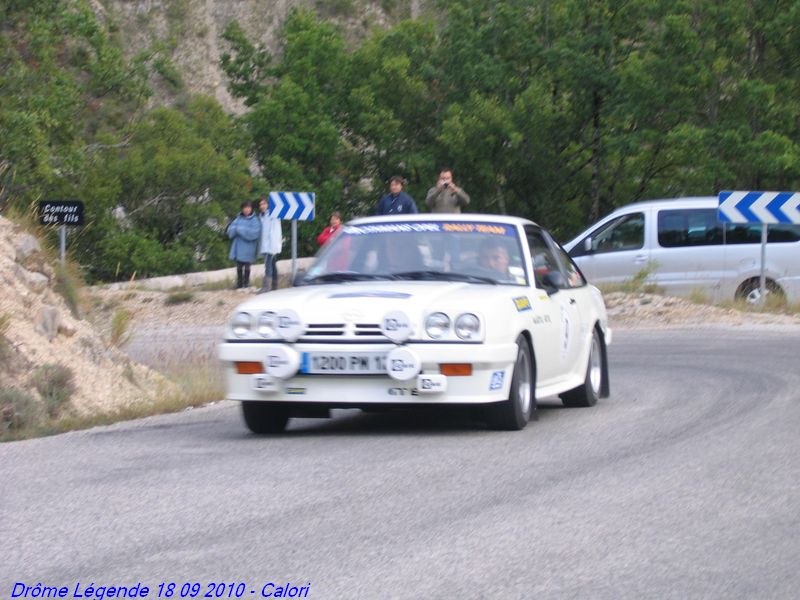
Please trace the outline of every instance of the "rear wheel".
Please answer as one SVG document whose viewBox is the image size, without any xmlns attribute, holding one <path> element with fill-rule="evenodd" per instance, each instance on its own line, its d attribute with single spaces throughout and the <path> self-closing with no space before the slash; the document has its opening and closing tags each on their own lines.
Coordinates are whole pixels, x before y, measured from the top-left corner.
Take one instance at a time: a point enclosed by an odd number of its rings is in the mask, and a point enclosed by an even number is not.
<svg viewBox="0 0 800 600">
<path fill-rule="evenodd" d="M 749 304 L 756 304 L 761 302 L 760 278 L 751 278 L 740 285 L 736 292 L 736 299 L 744 300 Z M 774 281 L 770 279 L 766 279 L 765 284 L 766 297 L 776 297 L 780 299 L 784 298 L 784 293 L 781 287 Z"/>
<path fill-rule="evenodd" d="M 289 419 L 289 413 L 286 408 L 274 405 L 266 402 L 252 401 L 242 401 L 242 408 L 243 416 L 247 426 L 253 433 L 260 434 L 280 433 L 284 431 Z"/>
<path fill-rule="evenodd" d="M 602 342 L 596 328 L 593 332 L 586 374 L 584 382 L 579 386 L 560 395 L 564 405 L 570 407 L 585 407 L 594 406 L 599 398 L 602 389 L 604 373 L 603 369 L 602 352 Z"/>
<path fill-rule="evenodd" d="M 492 428 L 500 430 L 520 430 L 524 428 L 536 410 L 534 372 L 530 349 L 524 336 L 520 335 L 517 339 L 518 353 L 514 368 L 508 399 L 500 403 L 488 407 L 487 414 L 488 423 Z"/>
</svg>

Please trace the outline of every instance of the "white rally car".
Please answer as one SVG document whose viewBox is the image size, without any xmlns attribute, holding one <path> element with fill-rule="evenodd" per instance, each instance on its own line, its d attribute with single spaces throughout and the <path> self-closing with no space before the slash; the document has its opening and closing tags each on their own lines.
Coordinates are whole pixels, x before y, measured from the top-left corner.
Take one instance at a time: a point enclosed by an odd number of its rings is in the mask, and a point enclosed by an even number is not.
<svg viewBox="0 0 800 600">
<path fill-rule="evenodd" d="M 361 218 L 350 222 L 322 249 L 309 269 L 292 287 L 253 297 L 235 309 L 217 353 L 224 366 L 228 399 L 241 401 L 245 423 L 255 433 L 282 432 L 290 417 L 326 417 L 330 408 L 413 407 L 423 405 L 481 406 L 490 427 L 512 430 L 523 429 L 536 410 L 536 398 L 559 395 L 567 406 L 590 406 L 610 392 L 606 347 L 612 340 L 601 292 L 587 283 L 576 265 L 544 229 L 526 219 L 474 214 L 416 215 Z"/>
</svg>

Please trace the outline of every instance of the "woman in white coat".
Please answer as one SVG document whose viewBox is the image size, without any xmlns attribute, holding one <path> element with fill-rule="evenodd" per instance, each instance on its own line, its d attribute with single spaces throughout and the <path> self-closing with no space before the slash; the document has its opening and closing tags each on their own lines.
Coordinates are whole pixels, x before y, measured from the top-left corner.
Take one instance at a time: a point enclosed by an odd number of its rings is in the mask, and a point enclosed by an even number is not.
<svg viewBox="0 0 800 600">
<path fill-rule="evenodd" d="M 262 197 L 259 202 L 259 218 L 261 221 L 261 236 L 259 248 L 259 253 L 264 257 L 265 273 L 263 283 L 258 293 L 267 292 L 278 288 L 277 257 L 282 248 L 282 232 L 280 219 L 269 215 L 268 204 L 267 198 Z"/>
</svg>

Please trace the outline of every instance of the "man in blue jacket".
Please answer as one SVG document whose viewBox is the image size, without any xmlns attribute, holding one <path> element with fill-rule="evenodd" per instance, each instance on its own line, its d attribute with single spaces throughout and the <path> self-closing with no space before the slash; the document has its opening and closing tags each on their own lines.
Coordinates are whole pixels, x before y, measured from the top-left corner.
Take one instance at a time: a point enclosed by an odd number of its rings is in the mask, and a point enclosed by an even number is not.
<svg viewBox="0 0 800 600">
<path fill-rule="evenodd" d="M 403 191 L 403 178 L 397 175 L 391 177 L 389 185 L 390 189 L 390 193 L 382 197 L 379 201 L 376 208 L 375 215 L 382 215 L 416 213 L 418 212 L 415 202 L 407 193 Z"/>
</svg>

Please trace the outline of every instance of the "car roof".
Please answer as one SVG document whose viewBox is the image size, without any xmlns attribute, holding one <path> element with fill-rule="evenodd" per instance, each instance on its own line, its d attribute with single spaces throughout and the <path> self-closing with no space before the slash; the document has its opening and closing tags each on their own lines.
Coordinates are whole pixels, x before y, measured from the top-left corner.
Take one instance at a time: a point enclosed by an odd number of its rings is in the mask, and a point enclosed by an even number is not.
<svg viewBox="0 0 800 600">
<path fill-rule="evenodd" d="M 636 202 L 621 206 L 603 216 L 563 245 L 567 251 L 571 251 L 580 240 L 585 237 L 590 230 L 594 229 L 600 224 L 606 222 L 620 215 L 648 209 L 662 209 L 666 208 L 673 209 L 700 208 L 717 208 L 719 204 L 718 196 L 698 196 L 696 197 L 688 196 L 685 197 L 653 199 Z"/>
<path fill-rule="evenodd" d="M 505 215 L 473 213 L 416 213 L 412 214 L 358 217 L 351 220 L 346 224 L 353 225 L 372 223 L 396 223 L 425 221 L 430 222 L 472 222 L 477 221 L 493 223 L 501 223 L 511 225 L 538 225 L 533 221 L 520 217 Z"/>
<path fill-rule="evenodd" d="M 639 201 L 616 208 L 609 214 L 613 214 L 622 211 L 627 211 L 633 208 L 639 209 L 652 208 L 696 208 L 715 207 L 719 205 L 719 200 L 717 196 L 699 196 L 695 197 L 682 197 L 672 198 L 654 199 Z"/>
</svg>

